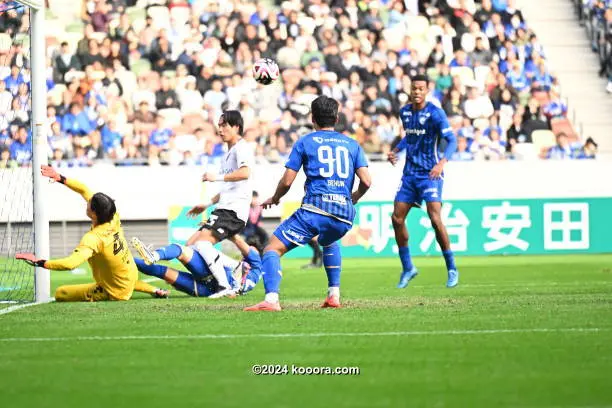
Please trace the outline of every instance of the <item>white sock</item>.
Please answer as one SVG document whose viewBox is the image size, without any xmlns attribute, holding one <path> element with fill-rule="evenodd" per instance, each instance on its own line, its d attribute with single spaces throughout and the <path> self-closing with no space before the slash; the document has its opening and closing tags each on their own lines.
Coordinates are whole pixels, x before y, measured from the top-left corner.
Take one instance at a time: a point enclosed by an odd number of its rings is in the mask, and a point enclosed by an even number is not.
<svg viewBox="0 0 612 408">
<path fill-rule="evenodd" d="M 265 295 L 265 301 L 269 303 L 278 303 L 279 301 L 279 297 L 278 293 L 270 292 Z"/>
<path fill-rule="evenodd" d="M 328 290 L 328 297 L 333 296 L 340 297 L 340 288 L 338 287 L 329 287 Z"/>
<path fill-rule="evenodd" d="M 220 260 L 224 267 L 227 267 L 233 270 L 240 264 L 240 262 L 232 258 L 221 252 L 219 252 L 220 258 Z"/>
<path fill-rule="evenodd" d="M 202 256 L 207 264 L 210 271 L 216 279 L 219 285 L 229 290 L 230 286 L 221 258 L 221 254 L 218 250 L 214 248 L 212 243 L 207 241 L 198 241 L 195 245 L 198 251 Z"/>
</svg>

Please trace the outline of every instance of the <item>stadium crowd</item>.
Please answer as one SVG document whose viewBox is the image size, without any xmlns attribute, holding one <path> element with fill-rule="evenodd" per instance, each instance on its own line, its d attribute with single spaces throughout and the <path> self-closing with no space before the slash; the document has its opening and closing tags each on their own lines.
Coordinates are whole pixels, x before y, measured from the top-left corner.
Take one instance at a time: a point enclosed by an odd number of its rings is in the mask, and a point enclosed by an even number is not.
<svg viewBox="0 0 612 408">
<path fill-rule="evenodd" d="M 241 0 L 214 0 L 124 1 L 84 0 L 81 21 L 67 26 L 47 21 L 48 138 L 53 166 L 87 166 L 109 160 L 118 165 L 149 164 L 199 164 L 219 160 L 224 150 L 214 124 L 223 109 L 239 109 L 246 119 L 245 138 L 255 145 L 258 162 L 278 162 L 286 158 L 294 141 L 309 129 L 309 104 L 319 92 L 338 99 L 343 107 L 338 129 L 355 137 L 373 160 L 383 159 L 400 133 L 399 108 L 407 103 L 411 76 L 424 72 L 431 78 L 429 100 L 443 108 L 458 138 L 458 149 L 450 160 L 496 160 L 535 157 L 558 159 L 594 158 L 598 145 L 592 140 L 582 141 L 567 118 L 567 104 L 560 95 L 558 81 L 547 62 L 544 50 L 513 0 L 334 0 L 284 1 L 273 6 Z M 30 110 L 28 46 L 21 43 L 26 39 L 30 21 L 20 8 L 3 12 L 0 17 L 1 47 L 0 92 L 0 167 L 29 163 L 31 155 L 29 121 Z M 253 62 L 262 57 L 274 58 L 282 70 L 282 79 L 267 87 L 254 82 L 250 68 Z"/>
<path fill-rule="evenodd" d="M 612 0 L 573 0 L 580 22 L 585 27 L 591 43 L 591 49 L 598 54 L 600 64 L 599 77 L 606 77 L 608 81 L 606 88 L 607 93 L 612 93 Z"/>
</svg>

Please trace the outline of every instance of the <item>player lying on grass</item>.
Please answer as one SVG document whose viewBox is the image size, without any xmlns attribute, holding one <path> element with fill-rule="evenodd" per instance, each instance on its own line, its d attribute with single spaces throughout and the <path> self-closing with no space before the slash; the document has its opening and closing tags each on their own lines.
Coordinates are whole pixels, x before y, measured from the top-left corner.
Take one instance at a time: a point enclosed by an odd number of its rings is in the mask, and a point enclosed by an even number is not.
<svg viewBox="0 0 612 408">
<path fill-rule="evenodd" d="M 219 283 L 208 267 L 206 262 L 200 252 L 203 242 L 198 242 L 192 246 L 184 246 L 176 244 L 171 244 L 153 251 L 144 245 L 139 238 L 135 237 L 131 241 L 132 245 L 144 259 L 134 258 L 138 269 L 142 273 L 162 279 L 180 291 L 196 297 L 208 297 L 212 299 L 227 296 L 232 296 L 239 294 L 242 278 L 242 272 L 241 263 L 220 252 L 218 261 L 223 265 L 226 278 L 231 288 L 231 293 L 220 292 Z M 179 271 L 170 267 L 154 264 L 160 260 L 178 259 L 190 273 Z"/>
<path fill-rule="evenodd" d="M 338 102 L 325 96 L 320 96 L 311 103 L 313 122 L 316 131 L 302 137 L 294 145 L 286 165 L 286 170 L 273 196 L 262 204 L 266 208 L 278 204 L 280 200 L 289 190 L 302 165 L 306 175 L 305 192 L 301 207 L 276 229 L 263 255 L 263 277 L 266 295 L 264 301 L 254 306 L 243 309 L 247 311 L 280 311 L 279 292 L 281 278 L 280 269 L 280 257 L 295 247 L 304 245 L 316 236 L 323 249 L 323 261 L 328 279 L 328 290 L 327 297 L 322 307 L 340 307 L 340 292 L 341 256 L 338 242 L 351 228 L 355 213 L 354 205 L 369 189 L 371 180 L 363 150 L 355 140 L 333 130 L 338 118 Z M 360 181 L 358 189 L 352 192 L 356 174 Z"/>
<path fill-rule="evenodd" d="M 136 265 L 126 242 L 114 201 L 107 195 L 99 192 L 94 194 L 84 185 L 76 180 L 66 178 L 55 171 L 52 167 L 42 165 L 41 169 L 42 175 L 65 185 L 82 196 L 87 203 L 86 215 L 92 220 L 92 229 L 84 235 L 79 245 L 72 254 L 64 258 L 52 260 L 37 259 L 34 254 L 26 253 L 16 254 L 16 258 L 37 266 L 53 270 L 72 270 L 87 260 L 91 268 L 95 283 L 74 285 L 64 285 L 57 288 L 55 295 L 55 301 L 92 301 L 115 300 L 129 300 L 134 290 L 148 293 L 155 297 L 168 297 L 168 291 L 160 289 L 138 280 L 138 271 Z"/>
<path fill-rule="evenodd" d="M 188 247 L 198 242 L 198 251 L 204 260 L 208 268 L 218 283 L 218 293 L 213 297 L 220 297 L 233 294 L 233 290 L 228 282 L 223 265 L 220 261 L 220 252 L 212 246 L 229 238 L 237 245 L 242 254 L 252 266 L 255 276 L 260 270 L 258 266 L 261 262 L 258 252 L 248 246 L 239 235 L 245 227 L 252 198 L 251 174 L 251 168 L 254 158 L 254 152 L 251 146 L 242 138 L 243 128 L 243 119 L 239 111 L 224 111 L 218 121 L 218 132 L 222 139 L 228 146 L 228 150 L 222 162 L 221 172 L 217 174 L 207 172 L 201 179 L 205 182 L 221 182 L 219 193 L 208 203 L 193 207 L 187 214 L 191 216 L 199 215 L 209 206 L 216 205 L 215 209 L 205 224 L 187 242 Z"/>
</svg>

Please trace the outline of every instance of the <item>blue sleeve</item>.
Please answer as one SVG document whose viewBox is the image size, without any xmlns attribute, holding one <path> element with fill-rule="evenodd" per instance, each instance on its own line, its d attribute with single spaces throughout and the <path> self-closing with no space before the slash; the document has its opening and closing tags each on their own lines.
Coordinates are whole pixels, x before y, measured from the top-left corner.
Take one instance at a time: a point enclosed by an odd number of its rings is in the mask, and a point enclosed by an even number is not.
<svg viewBox="0 0 612 408">
<path fill-rule="evenodd" d="M 398 152 L 402 152 L 407 146 L 407 137 L 403 137 L 396 147 L 395 148 Z"/>
<path fill-rule="evenodd" d="M 303 154 L 304 150 L 303 143 L 303 139 L 299 139 L 294 145 L 292 149 L 288 159 L 284 167 L 294 170 L 298 173 L 303 164 Z"/>
<path fill-rule="evenodd" d="M 355 163 L 355 170 L 356 170 L 362 167 L 368 167 L 368 162 L 364 152 L 361 146 L 357 145 L 357 155 Z"/>
<path fill-rule="evenodd" d="M 437 122 L 439 135 L 447 141 L 447 145 L 444 153 L 444 157 L 446 160 L 450 160 L 450 158 L 457 148 L 457 140 L 455 135 L 449 123 L 445 113 L 441 109 L 438 113 L 438 120 Z"/>
</svg>

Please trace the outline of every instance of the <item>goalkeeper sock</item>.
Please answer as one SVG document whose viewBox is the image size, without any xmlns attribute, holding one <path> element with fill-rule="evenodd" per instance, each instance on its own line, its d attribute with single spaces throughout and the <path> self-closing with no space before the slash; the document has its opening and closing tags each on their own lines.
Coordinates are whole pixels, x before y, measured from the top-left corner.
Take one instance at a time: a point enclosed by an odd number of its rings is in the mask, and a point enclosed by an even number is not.
<svg viewBox="0 0 612 408">
<path fill-rule="evenodd" d="M 442 251 L 443 256 L 445 260 L 447 268 L 447 270 L 455 270 L 457 269 L 455 264 L 454 255 L 452 251 L 450 250 L 445 250 L 447 251 Z"/>
<path fill-rule="evenodd" d="M 176 244 L 172 244 L 165 247 L 159 248 L 154 251 L 158 256 L 158 260 L 170 260 L 178 258 L 182 252 L 182 248 Z"/>
<path fill-rule="evenodd" d="M 213 243 L 206 241 L 201 241 L 196 244 L 199 251 L 207 265 L 209 270 L 215 278 L 220 287 L 225 289 L 229 289 L 230 285 L 223 265 L 219 251 L 213 247 Z"/>
<path fill-rule="evenodd" d="M 402 270 L 403 272 L 407 272 L 411 271 L 414 267 L 414 266 L 411 259 L 409 247 L 407 246 L 405 247 L 399 247 L 399 255 L 402 265 Z"/>
<path fill-rule="evenodd" d="M 323 261 L 325 268 L 328 280 L 328 287 L 340 287 L 341 264 L 342 262 L 340 248 L 337 242 L 335 242 L 330 245 L 323 248 Z"/>
<path fill-rule="evenodd" d="M 267 251 L 263 257 L 263 277 L 266 296 L 265 295 L 265 300 L 272 303 L 278 302 L 278 295 L 280 284 L 282 277 L 280 269 L 280 257 L 276 251 Z"/>
<path fill-rule="evenodd" d="M 139 258 L 135 258 L 135 262 L 138 270 L 143 273 L 147 275 L 156 277 L 164 280 L 164 276 L 168 268 L 166 266 L 154 264 L 148 266 L 143 260 Z"/>
</svg>

